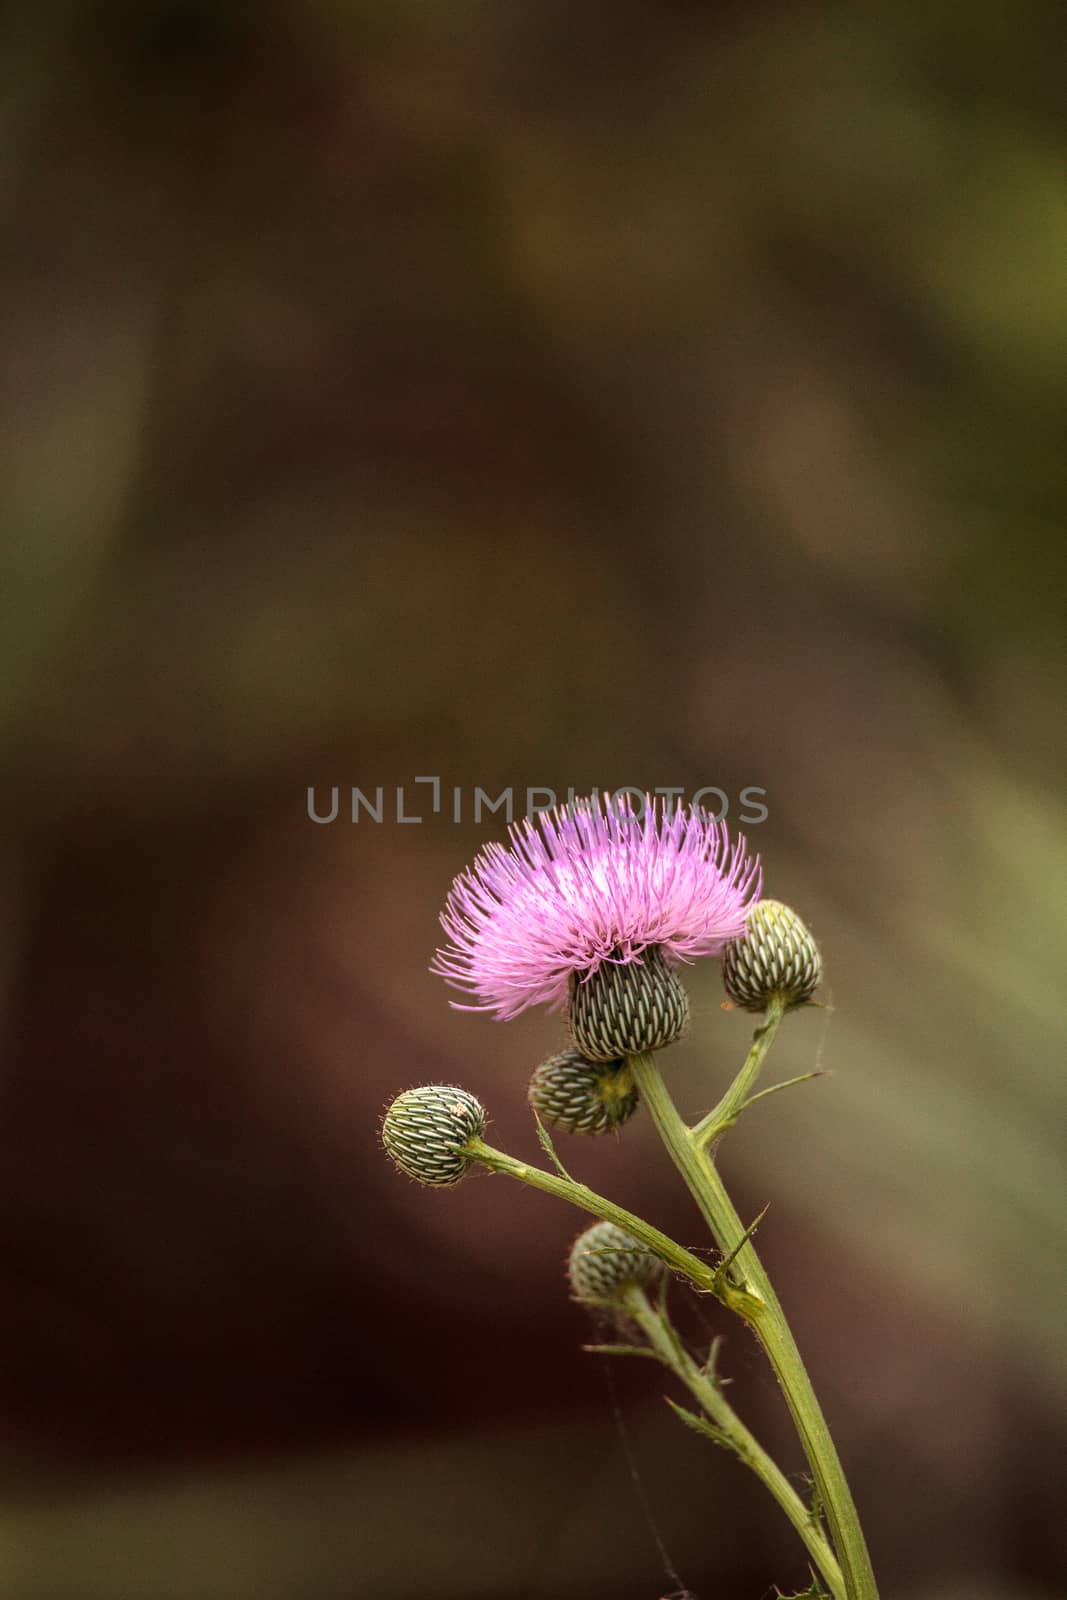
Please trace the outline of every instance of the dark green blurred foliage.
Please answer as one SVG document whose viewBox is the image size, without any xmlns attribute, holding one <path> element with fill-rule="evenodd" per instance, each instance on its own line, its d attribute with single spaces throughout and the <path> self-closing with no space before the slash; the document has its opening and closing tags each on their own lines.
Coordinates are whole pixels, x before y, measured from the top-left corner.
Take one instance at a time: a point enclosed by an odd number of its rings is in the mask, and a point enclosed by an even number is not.
<svg viewBox="0 0 1067 1600">
<path fill-rule="evenodd" d="M 1062 1402 L 1064 826 L 1062 768 L 1067 202 L 1059 7 L 616 4 L 70 4 L 3 12 L 0 757 L 5 815 L 0 963 L 5 1066 L 0 1114 L 0 1378 L 7 1421 L 0 1570 L 10 1596 L 648 1597 L 671 1587 L 635 1497 L 604 1384 L 561 1276 L 576 1219 L 476 1180 L 438 1197 L 398 1181 L 374 1142 L 382 1104 L 417 1081 L 463 1082 L 490 1106 L 495 1141 L 539 1157 L 524 1100 L 529 1069 L 562 1043 L 551 1018 L 506 1026 L 452 1013 L 426 967 L 449 878 L 500 823 L 314 827 L 304 812 L 308 784 L 506 786 L 761 785 L 767 891 L 795 905 L 820 938 L 835 1011 L 790 1018 L 776 1068 L 834 1076 L 770 1103 L 732 1136 L 725 1160 L 746 1215 L 772 1204 L 760 1233 L 848 1464 L 886 1594 L 913 1600 L 1037 1600 L 1060 1592 L 1065 1562 L 1055 1469 Z M 655 1374 L 615 1377 L 648 1499 L 684 1581 L 701 1597 L 804 1587 L 803 1564 L 741 1473 L 663 1416 Z M 620 1140 L 582 1147 L 580 1172 L 696 1244 L 699 1229 L 638 1118 Z M 746 1034 L 707 963 L 693 975 L 694 1037 L 671 1052 L 680 1099 L 705 1109 L 741 1056 Z M 792 1467 L 798 1465 L 774 1389 L 736 1333 L 723 1352 L 739 1405 Z"/>
</svg>

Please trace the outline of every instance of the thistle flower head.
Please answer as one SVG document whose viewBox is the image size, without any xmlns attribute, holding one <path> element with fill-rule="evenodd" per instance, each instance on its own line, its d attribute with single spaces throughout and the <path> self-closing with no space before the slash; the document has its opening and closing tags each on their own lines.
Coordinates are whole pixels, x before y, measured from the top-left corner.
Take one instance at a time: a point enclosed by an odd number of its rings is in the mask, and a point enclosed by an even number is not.
<svg viewBox="0 0 1067 1600">
<path fill-rule="evenodd" d="M 475 1096 L 460 1088 L 443 1085 L 427 1085 L 400 1093 L 387 1108 L 380 1135 L 385 1149 L 400 1170 L 423 1185 L 450 1186 L 460 1182 L 472 1161 L 464 1149 L 469 1140 L 482 1137 L 486 1123 L 485 1110 Z"/>
<path fill-rule="evenodd" d="M 631 1235 L 613 1223 L 601 1221 L 585 1230 L 574 1242 L 569 1256 L 568 1275 L 575 1298 L 581 1301 L 619 1301 L 628 1287 L 648 1288 L 655 1284 L 662 1272 L 662 1264 L 656 1256 Z"/>
<path fill-rule="evenodd" d="M 625 1123 L 637 1109 L 639 1098 L 630 1070 L 621 1058 L 595 1064 L 573 1048 L 543 1061 L 534 1073 L 529 1088 L 529 1103 L 542 1119 L 569 1131 L 593 1135 L 609 1132 Z"/>
<path fill-rule="evenodd" d="M 759 902 L 749 911 L 745 935 L 727 945 L 722 957 L 722 972 L 726 993 L 735 1004 L 752 1011 L 763 1011 L 773 997 L 780 998 L 789 1007 L 801 1005 L 810 1000 L 821 978 L 822 968 L 820 953 L 810 932 L 797 913 L 778 901 L 767 899 Z"/>
<path fill-rule="evenodd" d="M 440 921 L 451 943 L 437 952 L 431 969 L 474 997 L 474 1004 L 459 1009 L 488 1011 L 504 1021 L 539 1003 L 556 1011 L 567 1004 L 572 984 L 592 978 L 606 963 L 619 967 L 642 962 L 643 954 L 654 946 L 669 963 L 720 953 L 726 943 L 744 932 L 746 910 L 759 894 L 759 865 L 739 837 L 732 845 L 725 825 L 698 808 L 668 807 L 649 798 L 640 816 L 630 805 L 599 796 L 515 824 L 508 847 L 492 842 L 454 882 Z"/>
</svg>

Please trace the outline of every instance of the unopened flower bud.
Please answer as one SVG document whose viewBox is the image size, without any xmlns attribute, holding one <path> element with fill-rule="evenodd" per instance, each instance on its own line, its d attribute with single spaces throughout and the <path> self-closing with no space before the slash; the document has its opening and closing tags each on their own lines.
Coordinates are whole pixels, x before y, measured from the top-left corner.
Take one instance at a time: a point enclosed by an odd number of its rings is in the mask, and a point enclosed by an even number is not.
<svg viewBox="0 0 1067 1600">
<path fill-rule="evenodd" d="M 608 1062 L 628 1055 L 657 1050 L 675 1041 L 685 1033 L 689 1016 L 689 998 L 673 966 L 668 964 L 660 947 L 651 945 L 630 961 L 604 960 L 591 975 L 572 977 L 569 1012 L 571 1029 L 578 1050 L 591 1062 Z"/>
<path fill-rule="evenodd" d="M 424 1185 L 447 1186 L 457 1184 L 468 1170 L 472 1160 L 464 1151 L 469 1140 L 480 1138 L 486 1126 L 486 1111 L 475 1097 L 461 1088 L 441 1085 L 428 1085 L 403 1092 L 390 1104 L 383 1121 L 381 1135 L 384 1148 L 401 1171 Z"/>
<path fill-rule="evenodd" d="M 601 1221 L 587 1229 L 575 1240 L 569 1256 L 568 1275 L 575 1298 L 581 1301 L 619 1301 L 628 1287 L 650 1288 L 658 1281 L 663 1269 L 659 1259 L 631 1235 L 613 1223 Z"/>
<path fill-rule="evenodd" d="M 763 1011 L 776 996 L 788 1007 L 799 1006 L 810 1000 L 821 978 L 821 957 L 812 935 L 796 913 L 780 902 L 766 899 L 757 903 L 748 914 L 746 934 L 726 946 L 722 958 L 722 974 L 727 995 L 736 1004 L 750 1011 Z"/>
<path fill-rule="evenodd" d="M 545 1061 L 534 1072 L 529 1088 L 529 1103 L 543 1120 L 573 1132 L 595 1135 L 611 1131 L 626 1122 L 638 1107 L 639 1099 L 630 1071 L 623 1059 L 602 1063 L 589 1061 L 578 1050 L 568 1050 Z"/>
</svg>

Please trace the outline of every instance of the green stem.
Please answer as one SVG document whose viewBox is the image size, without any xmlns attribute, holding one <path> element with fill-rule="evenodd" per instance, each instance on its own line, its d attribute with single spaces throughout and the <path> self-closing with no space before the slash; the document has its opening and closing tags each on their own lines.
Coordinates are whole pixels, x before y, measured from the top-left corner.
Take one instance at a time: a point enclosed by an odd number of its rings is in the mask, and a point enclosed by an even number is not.
<svg viewBox="0 0 1067 1600">
<path fill-rule="evenodd" d="M 845 1600 L 846 1593 L 841 1569 L 816 1517 L 735 1412 L 712 1377 L 691 1358 L 665 1314 L 653 1306 L 642 1288 L 634 1284 L 624 1294 L 627 1313 L 638 1324 L 658 1358 L 680 1378 L 712 1423 L 718 1442 L 729 1448 L 758 1477 L 792 1523 L 825 1580 L 834 1600 Z"/>
<path fill-rule="evenodd" d="M 524 1163 L 486 1144 L 481 1139 L 472 1139 L 464 1147 L 465 1153 L 492 1171 L 503 1173 L 541 1191 L 562 1199 L 595 1216 L 619 1226 L 648 1248 L 674 1271 L 686 1278 L 699 1290 L 717 1293 L 716 1273 L 714 1269 L 656 1228 L 582 1184 Z"/>
<path fill-rule="evenodd" d="M 708 1152 L 702 1148 L 675 1108 L 651 1052 L 628 1057 L 640 1095 L 667 1149 L 686 1182 L 724 1256 L 734 1256 L 733 1268 L 744 1277 L 744 1291 L 736 1295 L 736 1310 L 748 1321 L 763 1345 L 783 1391 L 824 1506 L 835 1550 L 842 1567 L 847 1600 L 877 1600 L 877 1588 L 855 1506 L 833 1442 L 796 1344 L 772 1286 Z"/>
<path fill-rule="evenodd" d="M 752 1046 L 740 1071 L 717 1105 L 691 1130 L 692 1141 L 699 1147 L 707 1147 L 731 1126 L 743 1110 L 785 1013 L 785 1002 L 780 996 L 773 996 L 769 1004 L 766 1020 L 754 1033 Z"/>
</svg>

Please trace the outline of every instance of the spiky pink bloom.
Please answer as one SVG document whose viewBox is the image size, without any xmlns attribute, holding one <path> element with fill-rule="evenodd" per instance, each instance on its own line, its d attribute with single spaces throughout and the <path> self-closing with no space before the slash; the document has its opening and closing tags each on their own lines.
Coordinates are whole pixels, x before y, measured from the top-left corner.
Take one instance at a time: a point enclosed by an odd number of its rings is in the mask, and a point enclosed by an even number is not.
<svg viewBox="0 0 1067 1600">
<path fill-rule="evenodd" d="M 454 882 L 440 921 L 451 943 L 436 953 L 431 970 L 475 996 L 477 1004 L 456 1008 L 491 1012 L 504 1021 L 539 1003 L 556 1010 L 566 1003 L 572 977 L 587 978 L 605 962 L 638 963 L 644 950 L 655 945 L 675 963 L 721 952 L 726 943 L 744 934 L 746 913 L 760 895 L 760 865 L 739 836 L 732 846 L 726 826 L 699 808 L 668 807 L 649 798 L 640 817 L 630 807 L 602 797 L 547 811 L 510 828 L 510 846 L 491 842 Z"/>
</svg>

